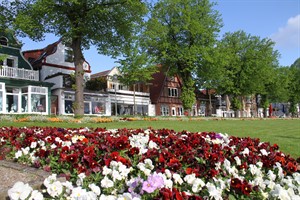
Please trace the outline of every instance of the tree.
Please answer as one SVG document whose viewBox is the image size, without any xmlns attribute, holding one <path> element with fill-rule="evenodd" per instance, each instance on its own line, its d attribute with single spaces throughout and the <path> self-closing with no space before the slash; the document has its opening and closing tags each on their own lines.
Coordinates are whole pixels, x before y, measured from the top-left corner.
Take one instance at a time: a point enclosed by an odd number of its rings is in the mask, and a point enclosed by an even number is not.
<svg viewBox="0 0 300 200">
<path fill-rule="evenodd" d="M 92 79 L 87 81 L 85 85 L 86 89 L 94 91 L 106 90 L 107 86 L 107 81 L 106 77 L 98 77 L 94 79 Z"/>
<path fill-rule="evenodd" d="M 299 58 L 291 65 L 290 70 L 290 74 L 291 80 L 288 89 L 289 98 L 290 106 L 290 110 L 293 116 L 295 116 L 298 114 L 297 111 L 297 103 L 299 107 L 300 99 L 300 87 L 299 89 L 300 81 L 300 58 Z"/>
<path fill-rule="evenodd" d="M 195 96 L 194 89 L 195 83 L 193 76 L 197 67 L 197 64 L 201 63 L 203 56 L 209 49 L 213 48 L 216 40 L 216 34 L 219 30 L 221 26 L 218 12 L 211 8 L 216 4 L 208 2 L 210 0 L 163 0 L 157 2 L 152 9 L 150 18 L 147 23 L 145 32 L 144 33 L 146 44 L 148 48 L 148 53 L 156 57 L 158 62 L 165 68 L 170 68 L 169 73 L 170 76 L 176 74 L 183 80 L 183 84 L 181 98 L 184 109 L 190 109 L 195 102 Z"/>
<path fill-rule="evenodd" d="M 279 53 L 274 49 L 274 42 L 269 39 L 261 39 L 258 37 L 247 34 L 243 31 L 239 31 L 232 33 L 226 33 L 220 42 L 217 47 L 223 56 L 224 60 L 219 67 L 223 68 L 222 83 L 218 85 L 218 90 L 223 94 L 230 94 L 236 98 L 239 97 L 242 99 L 242 107 L 245 108 L 245 96 L 256 94 L 266 94 L 267 90 L 266 86 L 271 84 L 274 79 L 274 70 L 278 65 L 278 59 Z"/>
<path fill-rule="evenodd" d="M 142 17 L 147 11 L 145 4 L 138 0 L 49 0 L 14 0 L 8 9 L 16 8 L 15 25 L 16 29 L 27 35 L 34 40 L 39 40 L 43 39 L 45 33 L 53 33 L 58 36 L 62 37 L 65 42 L 70 44 L 74 54 L 75 74 L 76 79 L 75 102 L 75 116 L 80 116 L 84 114 L 83 92 L 84 84 L 83 76 L 84 72 L 83 67 L 84 58 L 82 50 L 90 47 L 90 45 L 96 45 L 99 53 L 107 55 L 115 56 L 119 55 L 122 51 L 127 39 L 131 37 L 134 29 L 135 23 L 142 21 Z"/>
<path fill-rule="evenodd" d="M 124 59 L 119 59 L 119 63 L 122 65 L 119 67 L 121 76 L 119 78 L 120 82 L 128 86 L 133 86 L 134 94 L 134 99 L 133 114 L 136 114 L 135 96 L 135 92 L 136 88 L 135 87 L 137 83 L 142 83 L 146 84 L 147 83 L 154 78 L 151 76 L 158 71 L 157 66 L 154 62 L 154 59 L 150 57 L 147 53 L 141 50 L 139 46 L 137 41 L 132 43 L 130 48 L 127 48 L 127 50 L 124 56 Z"/>
</svg>

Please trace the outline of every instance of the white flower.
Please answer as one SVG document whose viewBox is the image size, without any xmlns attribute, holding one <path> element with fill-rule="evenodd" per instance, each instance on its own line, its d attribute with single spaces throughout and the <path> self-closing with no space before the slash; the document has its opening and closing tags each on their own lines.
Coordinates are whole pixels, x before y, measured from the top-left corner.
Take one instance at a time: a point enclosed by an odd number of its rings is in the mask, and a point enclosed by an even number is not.
<svg viewBox="0 0 300 200">
<path fill-rule="evenodd" d="M 65 192 L 68 194 L 70 194 L 73 188 L 73 184 L 71 182 L 67 181 L 65 182 L 62 183 L 62 184 L 65 188 Z"/>
<path fill-rule="evenodd" d="M 205 185 L 205 184 L 201 179 L 197 178 L 193 181 L 192 190 L 195 194 L 196 193 L 200 191 Z"/>
<path fill-rule="evenodd" d="M 24 155 L 27 155 L 29 153 L 30 149 L 31 148 L 27 147 L 25 148 L 21 148 L 22 151 Z"/>
<path fill-rule="evenodd" d="M 78 186 L 81 186 L 83 183 L 83 179 L 87 176 L 83 173 L 80 173 L 78 176 L 78 178 L 76 182 L 77 187 Z"/>
<path fill-rule="evenodd" d="M 33 190 L 29 199 L 30 200 L 43 200 L 44 198 L 42 194 L 42 193 L 37 190 Z"/>
<path fill-rule="evenodd" d="M 261 154 L 265 156 L 268 156 L 268 152 L 264 149 L 260 149 Z"/>
<path fill-rule="evenodd" d="M 240 153 L 243 154 L 245 157 L 245 155 L 249 155 L 250 152 L 248 148 L 245 148 L 243 152 Z"/>
<path fill-rule="evenodd" d="M 237 156 L 234 157 L 234 158 L 238 166 L 242 165 L 241 164 L 241 161 L 239 157 Z"/>
<path fill-rule="evenodd" d="M 87 199 L 87 193 L 86 189 L 84 189 L 80 187 L 75 187 L 75 189 L 74 187 L 70 196 L 72 200 L 74 199 L 75 200 L 83 199 Z"/>
<path fill-rule="evenodd" d="M 274 171 L 269 170 L 267 174 L 269 179 L 273 181 L 275 181 L 276 177 L 276 175 L 272 172 Z"/>
<path fill-rule="evenodd" d="M 104 188 L 109 188 L 114 186 L 114 182 L 111 180 L 106 176 L 101 180 L 101 186 Z"/>
<path fill-rule="evenodd" d="M 166 169 L 165 171 L 165 175 L 169 178 L 173 177 L 172 176 L 172 175 L 169 169 Z"/>
<path fill-rule="evenodd" d="M 27 184 L 25 184 L 22 182 L 16 182 L 12 188 L 8 190 L 8 195 L 11 200 L 25 200 L 29 196 L 33 189 Z"/>
<path fill-rule="evenodd" d="M 117 170 L 113 170 L 112 173 L 112 175 L 113 181 L 120 180 L 122 180 L 122 176 L 121 175 Z"/>
<path fill-rule="evenodd" d="M 56 181 L 56 179 L 57 175 L 55 174 L 53 174 L 51 175 L 44 180 L 43 184 L 47 187 L 52 184 L 52 183 Z"/>
<path fill-rule="evenodd" d="M 54 144 L 51 144 L 50 148 L 53 149 L 57 148 L 57 145 L 53 143 Z"/>
<path fill-rule="evenodd" d="M 173 181 L 170 179 L 164 178 L 164 186 L 167 188 L 172 189 L 173 187 Z"/>
<path fill-rule="evenodd" d="M 30 148 L 34 149 L 35 148 L 37 147 L 37 142 L 31 142 Z"/>
<path fill-rule="evenodd" d="M 209 193 L 209 196 L 214 198 L 216 200 L 222 200 L 223 198 L 221 196 L 222 192 L 216 188 L 214 184 L 208 182 L 206 185 L 207 188 Z"/>
<path fill-rule="evenodd" d="M 173 175 L 174 182 L 177 184 L 181 185 L 183 182 L 183 181 L 179 174 L 175 173 Z"/>
<path fill-rule="evenodd" d="M 150 140 L 148 147 L 151 149 L 158 149 L 158 146 L 155 142 L 151 141 Z"/>
<path fill-rule="evenodd" d="M 47 191 L 48 193 L 51 197 L 55 197 L 59 196 L 62 192 L 63 190 L 63 186 L 61 182 L 60 181 L 56 181 L 54 182 L 47 187 Z"/>
<path fill-rule="evenodd" d="M 89 187 L 92 191 L 93 192 L 97 195 L 100 195 L 101 192 L 100 187 L 99 187 L 93 183 L 88 185 L 90 186 Z"/>
<path fill-rule="evenodd" d="M 195 174 L 194 173 L 192 174 L 186 175 L 184 178 L 184 182 L 185 180 L 188 184 L 192 185 L 196 178 Z"/>
<path fill-rule="evenodd" d="M 287 190 L 286 190 L 278 184 L 276 184 L 273 191 L 271 191 L 271 195 L 274 197 L 278 197 L 281 200 L 288 200 L 292 199 L 290 198 Z"/>
<path fill-rule="evenodd" d="M 113 195 L 106 195 L 102 194 L 99 199 L 100 200 L 117 200 L 117 197 Z"/>
<path fill-rule="evenodd" d="M 109 168 L 105 166 L 104 165 L 102 173 L 104 176 L 108 175 L 112 173 L 112 170 Z"/>
<path fill-rule="evenodd" d="M 23 155 L 21 154 L 23 154 L 21 150 L 18 150 L 15 154 L 15 158 L 17 159 Z"/>
<path fill-rule="evenodd" d="M 145 159 L 144 162 L 145 163 L 145 167 L 151 170 L 154 168 L 153 164 L 151 159 Z"/>
</svg>

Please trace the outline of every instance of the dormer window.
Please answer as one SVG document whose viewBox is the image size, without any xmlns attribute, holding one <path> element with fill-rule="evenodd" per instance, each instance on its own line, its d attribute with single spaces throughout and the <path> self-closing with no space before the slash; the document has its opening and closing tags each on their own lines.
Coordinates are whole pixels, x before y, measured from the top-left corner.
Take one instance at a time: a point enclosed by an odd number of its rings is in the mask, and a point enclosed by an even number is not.
<svg viewBox="0 0 300 200">
<path fill-rule="evenodd" d="M 74 62 L 74 58 L 73 51 L 71 48 L 65 48 L 65 53 L 64 58 L 65 56 L 65 62 L 72 62 L 70 63 Z"/>
<path fill-rule="evenodd" d="M 0 37 L 0 45 L 7 46 L 8 44 L 8 39 L 4 37 Z"/>
</svg>

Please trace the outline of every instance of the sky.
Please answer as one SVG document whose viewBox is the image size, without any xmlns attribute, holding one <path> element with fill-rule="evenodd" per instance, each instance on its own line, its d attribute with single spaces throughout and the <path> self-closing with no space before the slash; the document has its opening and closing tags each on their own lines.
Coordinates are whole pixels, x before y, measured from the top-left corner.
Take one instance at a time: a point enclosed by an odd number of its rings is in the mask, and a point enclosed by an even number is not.
<svg viewBox="0 0 300 200">
<path fill-rule="evenodd" d="M 213 0 L 218 4 L 212 8 L 217 10 L 221 16 L 223 26 L 220 31 L 220 38 L 227 32 L 233 32 L 241 30 L 253 36 L 257 36 L 261 38 L 268 38 L 275 42 L 274 49 L 279 51 L 280 55 L 279 62 L 280 66 L 289 66 L 294 63 L 295 60 L 300 57 L 300 0 Z M 108 56 L 100 55 L 94 46 L 89 49 L 84 51 L 84 57 L 91 66 L 92 74 L 111 69 L 114 67 L 119 65 L 116 59 L 112 59 Z M 49 44 L 56 42 L 59 38 L 49 33 L 42 42 L 35 42 L 27 38 L 18 38 L 23 44 L 22 51 L 44 48 Z"/>
</svg>

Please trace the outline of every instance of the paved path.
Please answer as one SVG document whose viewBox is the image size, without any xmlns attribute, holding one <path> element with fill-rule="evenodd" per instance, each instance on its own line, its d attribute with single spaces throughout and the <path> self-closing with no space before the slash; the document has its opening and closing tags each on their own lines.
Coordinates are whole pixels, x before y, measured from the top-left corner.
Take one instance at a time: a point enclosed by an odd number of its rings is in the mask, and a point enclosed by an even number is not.
<svg viewBox="0 0 300 200">
<path fill-rule="evenodd" d="M 51 174 L 42 170 L 30 167 L 13 162 L 12 161 L 0 160 L 0 200 L 4 200 L 8 199 L 7 194 L 8 189 L 10 189 L 17 181 L 21 181 L 25 183 L 28 183 L 31 187 L 36 189 L 40 187 L 42 184 L 45 178 L 46 178 Z"/>
</svg>

